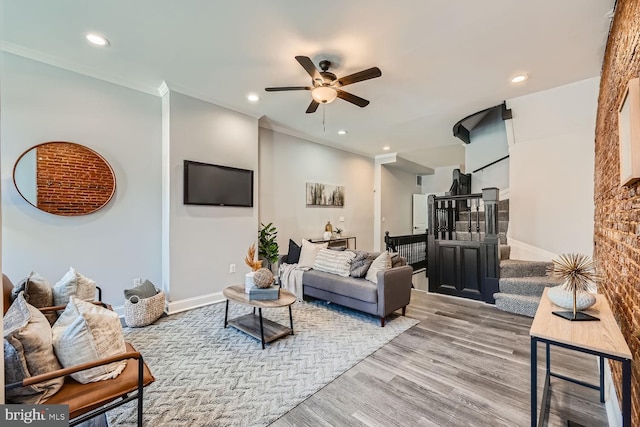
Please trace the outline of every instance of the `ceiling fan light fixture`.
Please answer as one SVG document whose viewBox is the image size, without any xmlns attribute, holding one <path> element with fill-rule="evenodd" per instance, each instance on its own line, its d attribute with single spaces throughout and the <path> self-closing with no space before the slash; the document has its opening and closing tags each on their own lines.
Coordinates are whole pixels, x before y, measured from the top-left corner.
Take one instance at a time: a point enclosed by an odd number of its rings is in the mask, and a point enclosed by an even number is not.
<svg viewBox="0 0 640 427">
<path fill-rule="evenodd" d="M 318 86 L 312 90 L 312 96 L 315 101 L 321 104 L 325 104 L 333 102 L 337 97 L 337 92 L 334 88 L 327 86 Z"/>
</svg>

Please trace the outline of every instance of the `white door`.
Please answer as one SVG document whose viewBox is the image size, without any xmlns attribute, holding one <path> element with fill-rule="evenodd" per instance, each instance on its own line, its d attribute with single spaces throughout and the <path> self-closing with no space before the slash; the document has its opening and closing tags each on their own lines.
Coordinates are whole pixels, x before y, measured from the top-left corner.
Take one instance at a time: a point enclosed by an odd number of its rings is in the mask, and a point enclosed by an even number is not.
<svg viewBox="0 0 640 427">
<path fill-rule="evenodd" d="M 422 234 L 426 233 L 427 225 L 427 195 L 423 194 L 413 194 L 413 209 L 412 234 Z"/>
</svg>

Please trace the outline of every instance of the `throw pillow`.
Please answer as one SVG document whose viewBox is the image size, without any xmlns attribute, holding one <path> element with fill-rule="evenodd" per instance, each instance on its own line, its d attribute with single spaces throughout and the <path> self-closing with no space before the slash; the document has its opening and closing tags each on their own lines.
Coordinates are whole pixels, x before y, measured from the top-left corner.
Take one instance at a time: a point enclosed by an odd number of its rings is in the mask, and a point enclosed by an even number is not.
<svg viewBox="0 0 640 427">
<path fill-rule="evenodd" d="M 31 272 L 28 276 L 19 283 L 12 291 L 12 298 L 15 299 L 20 292 L 24 292 L 24 297 L 27 303 L 37 308 L 48 307 L 53 306 L 53 291 L 52 287 L 46 278 L 35 272 Z"/>
<path fill-rule="evenodd" d="M 158 292 L 154 285 L 149 280 L 145 280 L 142 284 L 134 288 L 130 289 L 124 289 L 124 296 L 127 301 L 134 295 L 141 299 L 149 298 L 156 295 Z"/>
<path fill-rule="evenodd" d="M 351 263 L 350 276 L 356 278 L 365 277 L 368 270 L 372 263 L 374 259 L 368 252 L 364 251 L 355 251 L 355 256 Z"/>
<path fill-rule="evenodd" d="M 344 277 L 348 277 L 350 272 L 351 262 L 355 258 L 356 254 L 350 251 L 336 251 L 329 249 L 320 249 L 315 260 L 314 269 L 338 275 Z"/>
<path fill-rule="evenodd" d="M 21 291 L 16 298 L 3 318 L 4 336 L 4 353 L 5 385 L 22 381 L 26 378 L 62 369 L 54 353 L 52 344 L 51 327 L 48 321 L 38 309 L 27 303 Z M 57 392 L 62 387 L 65 377 L 61 377 L 26 387 L 19 388 L 6 391 L 7 401 L 14 403 L 39 404 Z"/>
<path fill-rule="evenodd" d="M 66 368 L 124 353 L 126 350 L 122 328 L 119 317 L 115 312 L 71 296 L 66 308 L 52 328 L 53 342 L 53 347 L 60 363 Z M 71 374 L 72 378 L 83 384 L 117 377 L 126 366 L 127 361 L 119 361 Z"/>
<path fill-rule="evenodd" d="M 328 245 L 328 242 L 323 243 L 319 244 L 315 244 L 303 239 L 302 242 L 302 247 L 299 261 L 298 262 L 298 266 L 302 267 L 306 267 L 313 268 L 315 261 L 317 255 L 320 249 L 326 249 Z"/>
<path fill-rule="evenodd" d="M 374 283 L 378 284 L 378 279 L 377 274 L 379 271 L 383 271 L 387 270 L 391 268 L 391 257 L 389 252 L 385 251 L 380 254 L 372 263 L 368 270 L 366 275 L 366 279 Z"/>
<path fill-rule="evenodd" d="M 301 246 L 297 245 L 293 240 L 289 239 L 289 245 L 287 257 L 287 263 L 290 264 L 295 264 L 299 262 L 299 260 L 301 252 Z"/>
<path fill-rule="evenodd" d="M 71 266 L 69 270 L 58 283 L 57 282 L 53 289 L 53 293 L 54 305 L 66 305 L 69 300 L 70 296 L 74 296 L 83 300 L 92 301 L 95 299 L 96 287 L 96 282 L 86 277 L 79 273 Z"/>
</svg>

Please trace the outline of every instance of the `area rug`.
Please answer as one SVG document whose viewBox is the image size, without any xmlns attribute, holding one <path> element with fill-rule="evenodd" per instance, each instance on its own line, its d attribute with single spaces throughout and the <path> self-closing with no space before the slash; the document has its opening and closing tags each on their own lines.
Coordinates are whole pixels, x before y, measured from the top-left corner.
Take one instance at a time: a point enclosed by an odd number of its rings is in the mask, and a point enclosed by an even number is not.
<svg viewBox="0 0 640 427">
<path fill-rule="evenodd" d="M 216 304 L 163 318 L 152 325 L 140 329 L 125 328 L 125 336 L 143 356 L 157 380 L 144 390 L 144 422 L 149 426 L 264 426 L 274 421 L 357 363 L 418 322 L 414 319 L 400 316 L 389 316 L 385 327 L 380 327 L 376 317 L 324 302 L 298 302 L 293 305 L 294 333 L 271 343 L 263 351 L 258 340 L 230 327 L 224 330 L 224 303 Z M 110 426 L 135 426 L 137 412 L 134 401 L 107 413 Z M 288 326 L 288 309 L 263 309 L 263 316 Z M 251 308 L 230 302 L 230 318 L 248 313 Z"/>
</svg>

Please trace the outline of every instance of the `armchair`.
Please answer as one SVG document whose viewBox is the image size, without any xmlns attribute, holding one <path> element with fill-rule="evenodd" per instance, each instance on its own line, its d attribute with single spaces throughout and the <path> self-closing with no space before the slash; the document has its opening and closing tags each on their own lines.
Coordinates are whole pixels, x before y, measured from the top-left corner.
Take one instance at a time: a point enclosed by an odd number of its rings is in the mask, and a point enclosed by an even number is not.
<svg viewBox="0 0 640 427">
<path fill-rule="evenodd" d="M 29 377 L 20 382 L 5 385 L 5 390 L 33 385 L 56 378 L 65 377 L 65 382 L 59 391 L 46 400 L 45 404 L 63 404 L 69 406 L 70 426 L 75 426 L 92 418 L 130 401 L 137 400 L 137 425 L 142 427 L 143 401 L 143 388 L 156 380 L 145 363 L 141 354 L 135 350 L 130 343 L 126 343 L 126 352 L 96 361 L 57 370 L 44 374 Z M 69 374 L 127 359 L 127 365 L 120 375 L 112 379 L 82 384 L 72 379 Z M 13 286 L 7 276 L 3 275 L 3 285 L 4 315 L 7 311 L 11 303 L 11 291 Z M 64 307 L 51 307 L 44 310 L 64 309 Z"/>
</svg>

